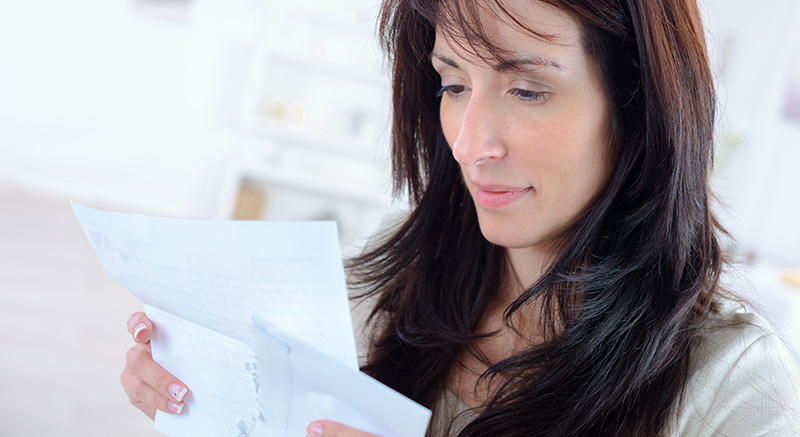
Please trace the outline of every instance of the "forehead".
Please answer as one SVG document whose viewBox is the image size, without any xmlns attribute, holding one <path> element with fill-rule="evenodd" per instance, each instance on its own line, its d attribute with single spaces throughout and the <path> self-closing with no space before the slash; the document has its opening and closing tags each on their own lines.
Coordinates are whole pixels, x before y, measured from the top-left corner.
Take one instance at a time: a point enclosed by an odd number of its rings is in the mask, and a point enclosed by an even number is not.
<svg viewBox="0 0 800 437">
<path fill-rule="evenodd" d="M 578 21 L 565 12 L 553 6 L 537 0 L 484 0 L 480 1 L 458 0 L 445 0 L 439 4 L 439 15 L 436 24 L 436 40 L 433 53 L 445 53 L 453 51 L 464 57 L 493 64 L 502 64 L 507 60 L 531 55 L 548 57 L 558 64 L 567 64 L 571 51 L 573 56 L 582 54 L 582 40 L 582 27 Z"/>
</svg>

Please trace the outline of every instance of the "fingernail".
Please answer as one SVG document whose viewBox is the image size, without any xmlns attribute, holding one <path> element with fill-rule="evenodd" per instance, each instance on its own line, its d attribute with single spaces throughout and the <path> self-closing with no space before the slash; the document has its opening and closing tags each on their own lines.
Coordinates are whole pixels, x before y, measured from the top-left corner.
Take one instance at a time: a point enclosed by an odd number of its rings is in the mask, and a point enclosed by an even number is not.
<svg viewBox="0 0 800 437">
<path fill-rule="evenodd" d="M 168 408 L 176 414 L 180 414 L 181 413 L 183 409 L 185 404 L 181 403 L 180 404 L 172 401 L 168 401 L 167 404 Z"/>
<path fill-rule="evenodd" d="M 134 340 L 136 339 L 141 332 L 147 328 L 147 326 L 145 323 L 141 323 L 137 325 L 134 330 L 133 335 Z"/>
<path fill-rule="evenodd" d="M 312 437 L 320 437 L 322 436 L 323 428 L 320 424 L 316 422 L 313 422 L 308 425 L 307 430 L 309 436 Z"/>
<path fill-rule="evenodd" d="M 171 395 L 179 402 L 181 402 L 188 391 L 188 389 L 177 383 L 173 383 L 168 386 L 168 390 Z"/>
</svg>

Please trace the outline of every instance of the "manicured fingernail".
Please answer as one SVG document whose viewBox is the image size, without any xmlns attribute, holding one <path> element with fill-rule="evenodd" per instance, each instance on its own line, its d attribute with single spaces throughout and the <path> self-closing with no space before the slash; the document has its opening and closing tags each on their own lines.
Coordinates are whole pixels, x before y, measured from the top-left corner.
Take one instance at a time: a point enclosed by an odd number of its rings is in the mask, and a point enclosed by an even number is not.
<svg viewBox="0 0 800 437">
<path fill-rule="evenodd" d="M 313 422 L 309 424 L 307 428 L 307 432 L 310 437 L 320 437 L 322 436 L 323 428 L 320 424 L 316 422 Z"/>
<path fill-rule="evenodd" d="M 167 404 L 168 408 L 176 414 L 180 414 L 181 413 L 183 409 L 185 404 L 181 403 L 180 404 L 172 401 L 168 401 Z"/>
<path fill-rule="evenodd" d="M 136 326 L 134 330 L 133 335 L 134 340 L 136 339 L 141 332 L 147 328 L 147 325 L 144 323 L 140 323 L 140 324 Z"/>
<path fill-rule="evenodd" d="M 168 386 L 168 390 L 171 395 L 179 402 L 181 402 L 188 391 L 188 389 L 177 383 L 173 383 Z"/>
</svg>

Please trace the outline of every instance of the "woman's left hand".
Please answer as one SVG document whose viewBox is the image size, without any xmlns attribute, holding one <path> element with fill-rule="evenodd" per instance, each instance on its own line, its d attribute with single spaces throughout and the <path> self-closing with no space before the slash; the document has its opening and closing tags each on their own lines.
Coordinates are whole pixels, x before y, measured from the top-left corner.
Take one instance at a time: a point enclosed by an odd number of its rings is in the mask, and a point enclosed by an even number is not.
<svg viewBox="0 0 800 437">
<path fill-rule="evenodd" d="M 320 420 L 309 423 L 306 430 L 307 437 L 376 437 L 371 434 L 351 428 L 334 421 L 326 420 Z"/>
</svg>

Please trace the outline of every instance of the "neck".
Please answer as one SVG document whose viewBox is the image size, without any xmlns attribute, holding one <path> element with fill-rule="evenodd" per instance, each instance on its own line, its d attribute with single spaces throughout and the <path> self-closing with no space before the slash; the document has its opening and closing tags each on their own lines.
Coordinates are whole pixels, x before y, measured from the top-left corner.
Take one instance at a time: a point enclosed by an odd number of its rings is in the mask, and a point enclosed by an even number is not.
<svg viewBox="0 0 800 437">
<path fill-rule="evenodd" d="M 552 261 L 552 254 L 547 248 L 535 247 L 527 247 L 525 248 L 506 248 L 505 253 L 510 267 L 507 279 L 507 284 L 502 293 L 504 298 L 513 301 L 534 284 L 542 275 Z"/>
</svg>

